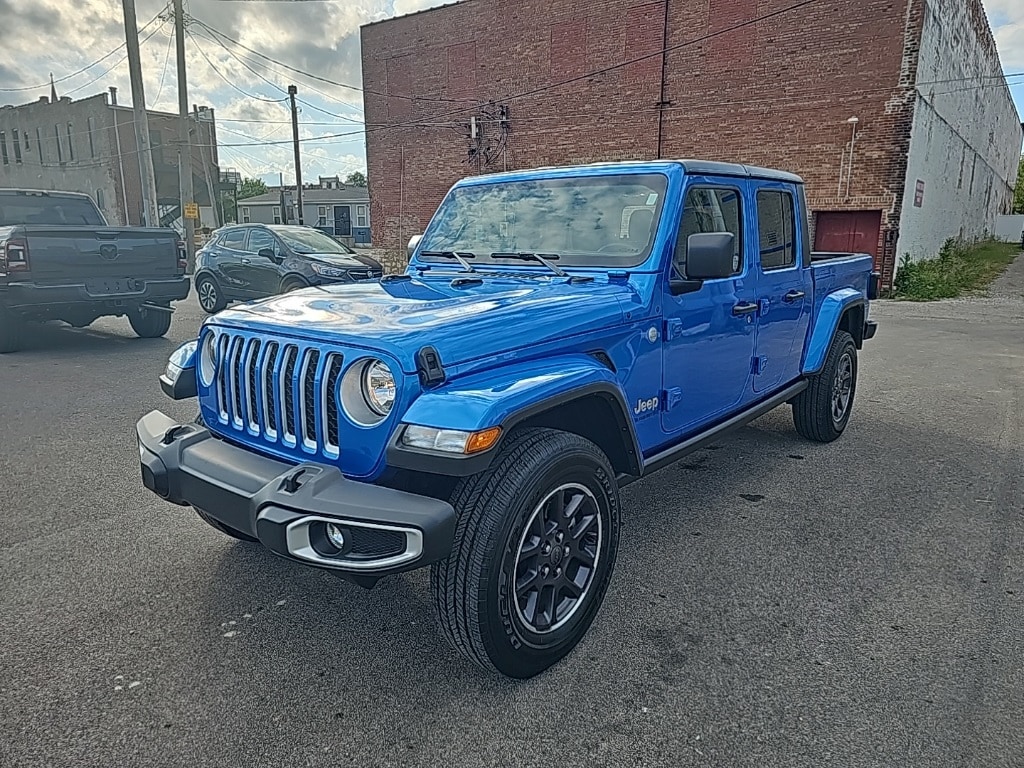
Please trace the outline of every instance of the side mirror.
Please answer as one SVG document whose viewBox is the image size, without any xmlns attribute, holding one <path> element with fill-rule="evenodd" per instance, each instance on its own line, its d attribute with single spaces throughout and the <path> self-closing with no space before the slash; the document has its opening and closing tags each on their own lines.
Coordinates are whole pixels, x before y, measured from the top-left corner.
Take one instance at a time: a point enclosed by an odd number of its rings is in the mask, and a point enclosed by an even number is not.
<svg viewBox="0 0 1024 768">
<path fill-rule="evenodd" d="M 422 234 L 417 234 L 412 237 L 409 241 L 407 247 L 407 255 L 409 259 L 411 259 L 423 236 Z"/>
<path fill-rule="evenodd" d="M 264 248 L 259 250 L 257 256 L 268 259 L 276 262 L 278 258 L 274 251 L 268 248 Z"/>
<path fill-rule="evenodd" d="M 729 278 L 734 272 L 735 235 L 731 233 L 697 233 L 689 236 L 687 244 L 686 269 L 687 277 L 691 280 L 704 280 Z"/>
</svg>

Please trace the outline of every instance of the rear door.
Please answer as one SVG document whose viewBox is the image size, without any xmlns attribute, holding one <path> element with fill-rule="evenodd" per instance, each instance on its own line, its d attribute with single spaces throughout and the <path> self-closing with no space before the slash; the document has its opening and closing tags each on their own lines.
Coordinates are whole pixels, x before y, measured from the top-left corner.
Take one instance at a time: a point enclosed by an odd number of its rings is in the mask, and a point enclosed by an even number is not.
<svg viewBox="0 0 1024 768">
<path fill-rule="evenodd" d="M 226 284 L 225 288 L 232 294 L 242 297 L 254 297 L 258 295 L 252 281 L 253 273 L 251 266 L 251 260 L 245 250 L 248 231 L 251 227 L 237 227 L 224 232 L 218 242 L 218 248 L 217 259 L 220 273 L 224 278 Z"/>
<path fill-rule="evenodd" d="M 806 249 L 802 247 L 805 223 L 796 213 L 800 208 L 797 188 L 792 184 L 758 183 L 755 197 L 757 233 L 757 292 L 759 307 L 753 386 L 754 393 L 763 394 L 799 377 L 802 351 L 809 324 L 812 305 L 812 291 L 809 265 L 803 263 Z"/>
<path fill-rule="evenodd" d="M 687 241 L 690 235 L 707 232 L 732 232 L 736 237 L 734 275 L 726 279 L 706 280 L 698 291 L 674 296 L 665 280 L 664 312 L 662 428 L 668 434 L 688 433 L 738 410 L 752 397 L 750 382 L 756 323 L 756 273 L 752 271 L 749 255 L 751 201 L 746 197 L 747 180 L 693 177 L 687 186 L 671 270 L 685 280 Z"/>
</svg>

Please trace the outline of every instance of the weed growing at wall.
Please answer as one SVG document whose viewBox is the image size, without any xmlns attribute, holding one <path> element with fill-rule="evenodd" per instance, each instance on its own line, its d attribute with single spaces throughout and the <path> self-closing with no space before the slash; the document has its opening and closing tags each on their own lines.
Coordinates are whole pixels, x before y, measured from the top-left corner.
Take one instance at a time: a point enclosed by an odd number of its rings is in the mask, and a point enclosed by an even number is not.
<svg viewBox="0 0 1024 768">
<path fill-rule="evenodd" d="M 918 301 L 928 301 L 946 298 L 955 298 L 967 293 L 985 289 L 1019 254 L 1021 249 L 1018 244 L 1002 242 L 987 238 L 976 242 L 967 242 L 951 237 L 943 246 L 937 258 L 912 262 L 908 254 L 903 257 L 894 282 L 895 298 Z"/>
</svg>

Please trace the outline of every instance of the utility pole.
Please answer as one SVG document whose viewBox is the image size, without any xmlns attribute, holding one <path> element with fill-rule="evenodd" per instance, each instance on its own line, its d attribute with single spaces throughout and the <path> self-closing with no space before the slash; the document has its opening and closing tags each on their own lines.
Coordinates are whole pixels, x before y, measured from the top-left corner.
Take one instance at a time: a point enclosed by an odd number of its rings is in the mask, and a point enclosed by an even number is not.
<svg viewBox="0 0 1024 768">
<path fill-rule="evenodd" d="M 188 263 L 188 272 L 193 273 L 195 264 L 195 220 L 186 215 L 186 206 L 195 202 L 192 166 L 192 153 L 189 120 L 189 108 L 186 73 L 185 32 L 183 5 L 182 0 L 174 0 L 173 5 L 176 42 L 178 96 L 179 106 L 179 131 L 178 154 L 180 209 L 184 229 Z M 215 206 L 217 201 L 210 201 Z"/>
<path fill-rule="evenodd" d="M 295 162 L 297 215 L 299 225 L 304 224 L 303 211 L 302 181 L 299 137 L 297 113 L 296 101 L 297 87 L 289 84 L 288 89 L 292 117 L 294 156 Z"/>
<path fill-rule="evenodd" d="M 152 154 L 141 67 L 135 0 L 122 0 L 124 17 L 136 136 L 139 158 L 143 206 L 144 225 L 155 227 L 159 226 L 155 177 L 152 160 Z"/>
</svg>

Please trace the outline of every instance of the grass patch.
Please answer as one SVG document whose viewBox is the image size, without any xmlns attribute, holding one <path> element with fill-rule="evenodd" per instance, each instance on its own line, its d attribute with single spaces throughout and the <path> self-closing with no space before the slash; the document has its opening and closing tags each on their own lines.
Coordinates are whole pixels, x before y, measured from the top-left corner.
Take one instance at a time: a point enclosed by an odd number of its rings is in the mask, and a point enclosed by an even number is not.
<svg viewBox="0 0 1024 768">
<path fill-rule="evenodd" d="M 1019 243 L 1007 243 L 990 239 L 970 243 L 951 238 L 943 246 L 938 257 L 911 263 L 909 256 L 904 256 L 894 282 L 895 298 L 916 301 L 928 301 L 947 298 L 955 298 L 967 293 L 979 291 L 985 288 L 1009 266 L 1021 251 Z"/>
</svg>

